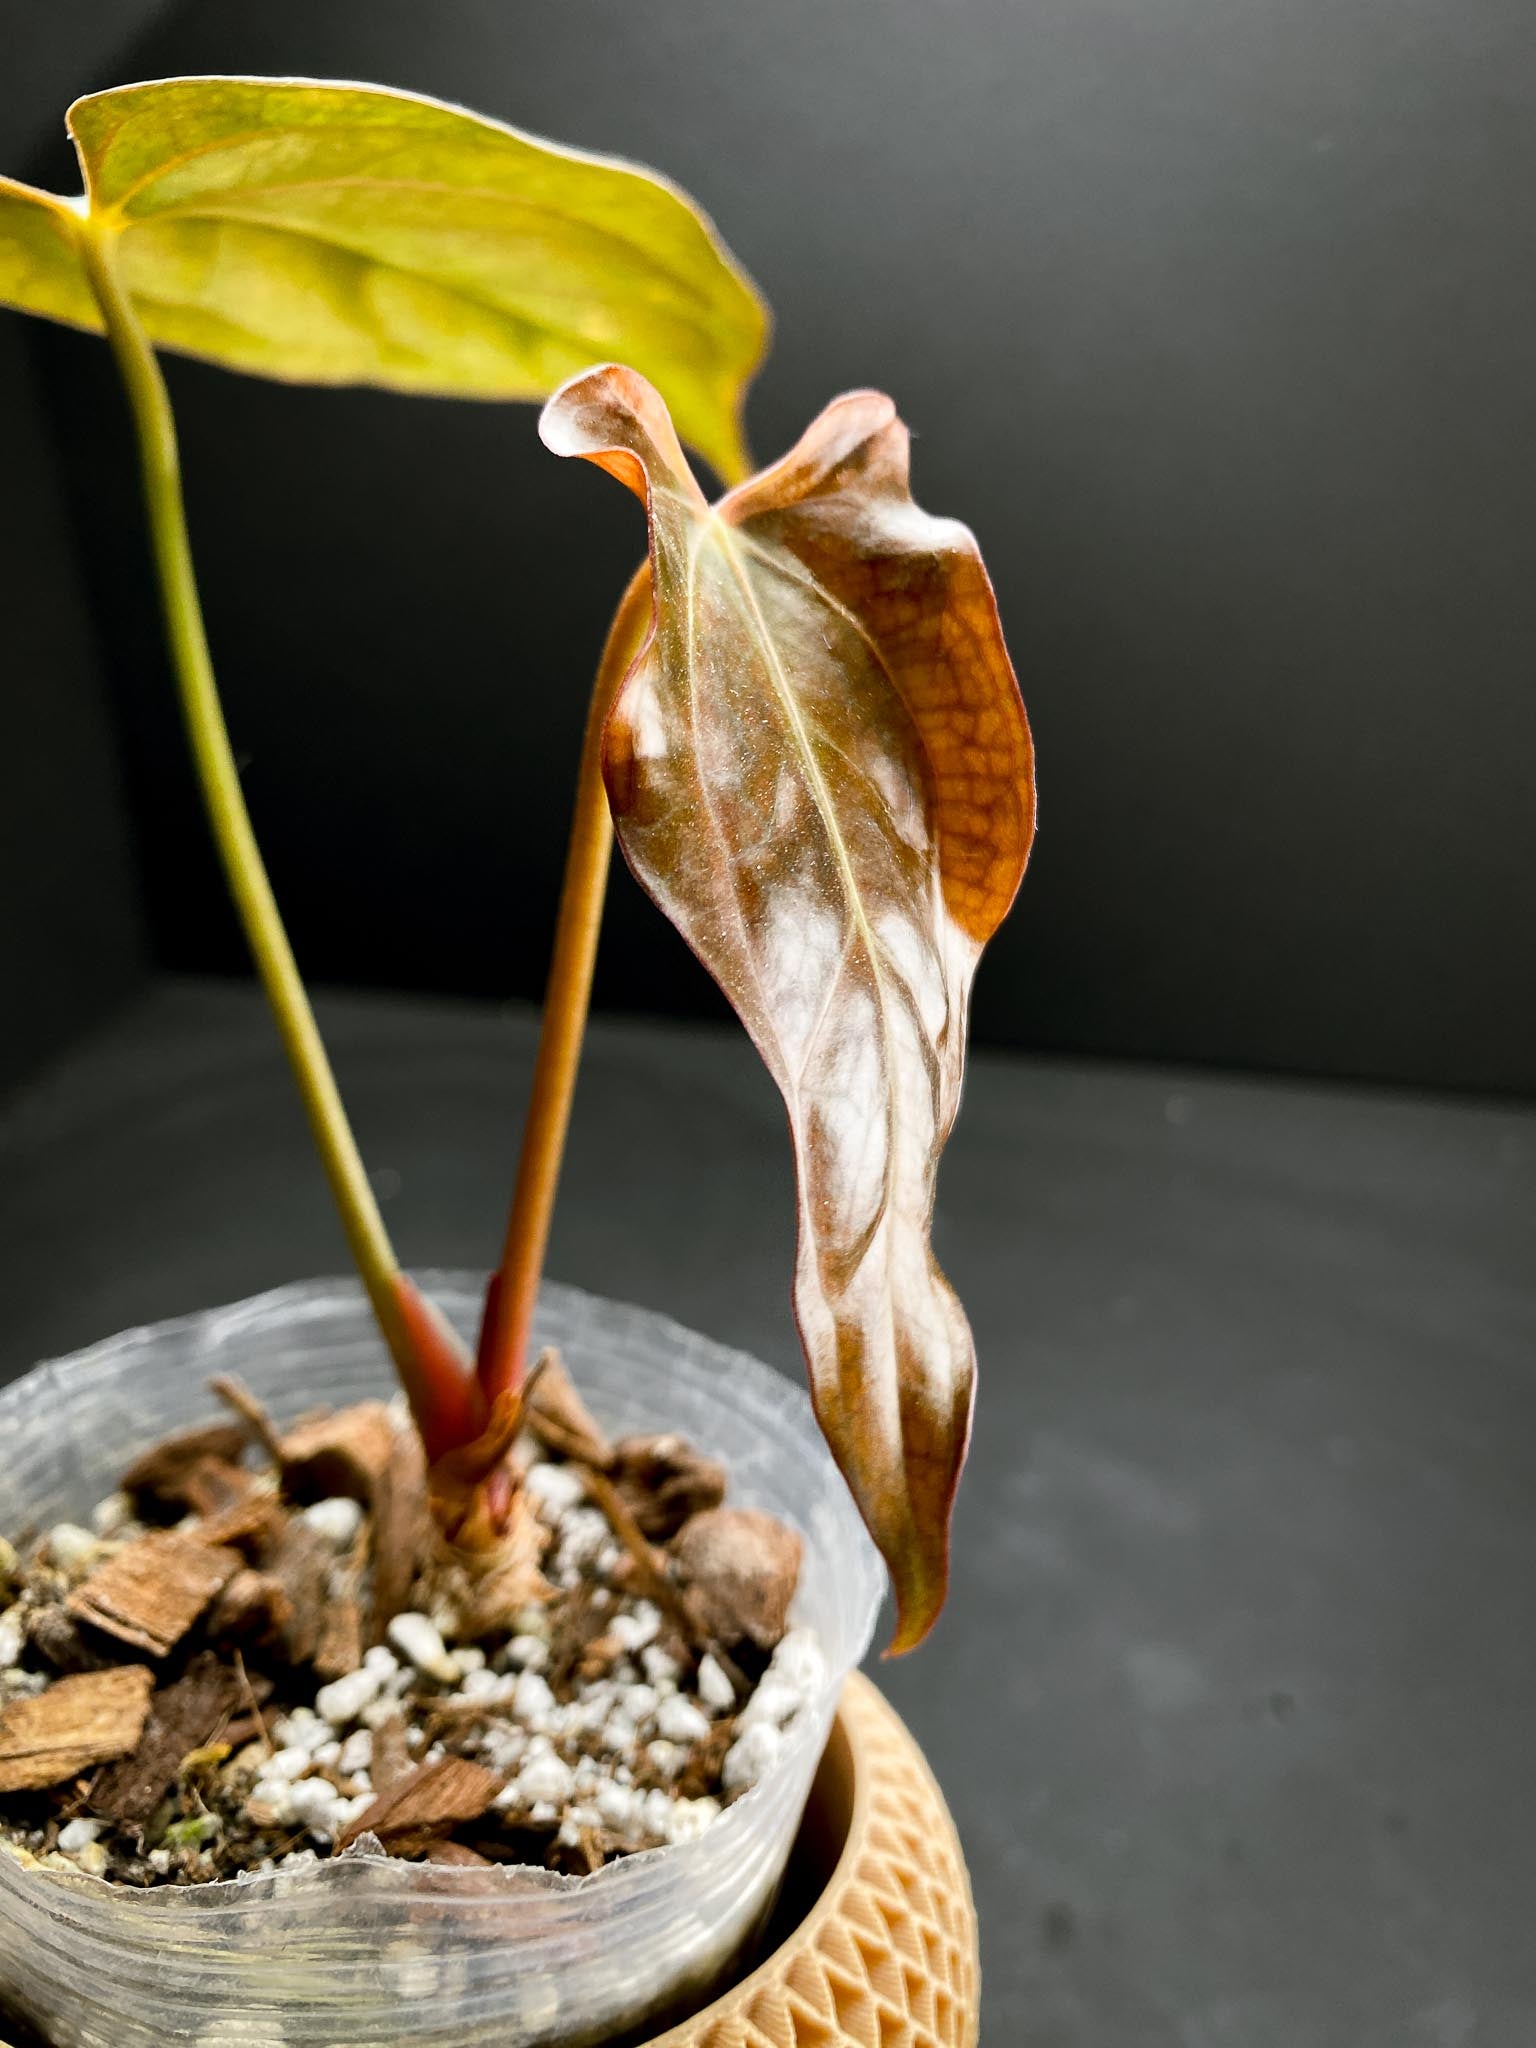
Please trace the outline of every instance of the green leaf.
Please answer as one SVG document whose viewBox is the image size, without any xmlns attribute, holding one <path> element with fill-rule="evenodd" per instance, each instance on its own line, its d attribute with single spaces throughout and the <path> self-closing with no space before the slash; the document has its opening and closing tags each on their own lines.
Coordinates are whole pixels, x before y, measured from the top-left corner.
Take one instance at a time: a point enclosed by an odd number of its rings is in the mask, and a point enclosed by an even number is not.
<svg viewBox="0 0 1536 2048">
<path fill-rule="evenodd" d="M 930 1629 L 946 1594 L 950 1514 L 969 1435 L 976 1361 L 966 1316 L 933 1256 L 930 1239 L 937 1167 L 959 1104 L 971 983 L 982 949 L 1011 905 L 1028 857 L 1035 819 L 1031 734 L 976 541 L 963 525 L 922 512 L 908 492 L 908 434 L 885 395 L 858 391 L 833 401 L 782 460 L 709 505 L 690 472 L 659 395 L 630 369 L 609 365 L 568 384 L 545 407 L 540 432 L 554 452 L 592 459 L 642 498 L 649 516 L 653 628 L 618 689 L 605 727 L 604 773 L 618 836 L 633 871 L 723 987 L 785 1098 L 799 1187 L 795 1306 L 819 1422 L 892 1573 L 900 1611 L 894 1649 L 909 1649 Z"/>
<path fill-rule="evenodd" d="M 118 269 L 154 344 L 269 378 L 491 399 L 537 399 L 595 359 L 623 358 L 664 391 L 682 434 L 726 477 L 742 474 L 741 397 L 764 349 L 768 321 L 763 304 L 702 213 L 654 173 L 544 143 L 501 124 L 427 98 L 375 87 L 259 79 L 193 78 L 130 86 L 80 99 L 68 113 L 89 196 L 85 214 L 22 186 L 0 185 L 0 301 L 100 331 L 81 261 L 67 243 L 71 229 L 114 233 Z"/>
<path fill-rule="evenodd" d="M 0 176 L 0 302 L 69 324 L 99 330 L 103 324 L 75 242 L 80 217 L 66 201 Z"/>
</svg>

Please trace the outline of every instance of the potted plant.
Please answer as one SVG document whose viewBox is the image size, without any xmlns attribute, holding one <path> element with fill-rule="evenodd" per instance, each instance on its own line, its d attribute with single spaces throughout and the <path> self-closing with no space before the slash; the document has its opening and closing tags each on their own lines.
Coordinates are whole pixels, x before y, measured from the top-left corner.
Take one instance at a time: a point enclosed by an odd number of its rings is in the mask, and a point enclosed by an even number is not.
<svg viewBox="0 0 1536 2048">
<path fill-rule="evenodd" d="M 836 398 L 781 460 L 752 474 L 739 411 L 767 329 L 762 305 L 701 214 L 649 173 L 549 146 L 449 106 L 376 87 L 186 78 L 95 94 L 69 111 L 87 193 L 72 202 L 0 179 L 0 301 L 108 336 L 133 410 L 171 651 L 213 833 L 293 1070 L 359 1274 L 122 1338 L 31 1376 L 5 1397 L 10 1543 L 0 1557 L 0 1990 L 64 2041 L 600 2041 L 708 1996 L 747 1949 L 769 1910 L 845 1675 L 867 1646 L 879 1585 L 852 1502 L 891 1573 L 897 1652 L 921 1642 L 944 1602 L 951 1509 L 969 1434 L 975 1362 L 967 1323 L 929 1248 L 936 1165 L 958 1108 L 971 977 L 1021 878 L 1034 822 L 1031 741 L 985 570 L 970 532 L 912 502 L 905 428 L 878 392 Z M 159 346 L 267 376 L 491 399 L 544 397 L 543 440 L 617 477 L 646 508 L 647 558 L 621 598 L 592 694 L 539 1052 L 502 1259 L 480 1300 L 460 1276 L 412 1280 L 394 1258 L 292 957 L 246 811 L 203 634 Z M 799 1185 L 794 1297 L 815 1412 L 766 1370 L 661 1321 L 540 1284 L 615 833 L 632 869 L 730 998 L 784 1096 Z M 880 2038 L 880 2007 L 847 1991 L 805 2022 L 805 2039 Z M 730 485 L 712 504 L 687 465 L 687 439 Z M 951 1981 L 942 2040 L 973 2022 Z M 406 1398 L 381 1399 L 386 1356 Z"/>
</svg>

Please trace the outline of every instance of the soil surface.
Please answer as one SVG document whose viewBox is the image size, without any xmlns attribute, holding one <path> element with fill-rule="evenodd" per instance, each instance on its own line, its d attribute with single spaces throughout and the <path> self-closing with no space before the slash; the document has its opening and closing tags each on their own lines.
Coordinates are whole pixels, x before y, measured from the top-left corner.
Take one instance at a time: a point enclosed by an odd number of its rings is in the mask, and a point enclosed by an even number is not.
<svg viewBox="0 0 1536 2048">
<path fill-rule="evenodd" d="M 728 1506 L 725 1470 L 675 1435 L 606 1440 L 551 1354 L 532 1380 L 503 1535 L 491 1547 L 463 1548 L 444 1539 L 419 1441 L 400 1402 L 317 1413 L 280 1432 L 237 1381 L 217 1383 L 229 1416 L 163 1442 L 135 1461 L 88 1519 L 0 1541 L 0 1853 L 141 1887 L 204 1882 L 368 1847 L 434 1863 L 527 1863 L 579 1875 L 626 1854 L 691 1840 L 772 1766 L 796 1717 L 824 1684 L 824 1655 L 810 1633 L 787 1626 L 802 1555 L 799 1535 L 763 1513 Z"/>
</svg>

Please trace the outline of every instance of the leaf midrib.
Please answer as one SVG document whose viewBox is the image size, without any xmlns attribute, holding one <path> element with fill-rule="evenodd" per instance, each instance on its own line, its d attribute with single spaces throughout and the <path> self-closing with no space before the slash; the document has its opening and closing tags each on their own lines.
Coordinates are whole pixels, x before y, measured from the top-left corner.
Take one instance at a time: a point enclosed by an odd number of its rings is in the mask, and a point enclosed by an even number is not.
<svg viewBox="0 0 1536 2048">
<path fill-rule="evenodd" d="M 889 976 L 883 951 L 866 916 L 853 865 L 821 767 L 750 578 L 735 542 L 735 529 L 713 512 L 709 517 L 721 552 L 729 563 L 761 647 L 773 687 L 806 766 L 807 778 L 842 877 L 845 896 L 871 966 L 878 995 L 877 1004 L 887 1080 L 898 1074 L 890 1015 Z M 896 1113 L 896 1088 L 887 1085 L 885 1093 L 887 1154 L 878 1211 L 863 1234 L 867 1246 L 889 1211 L 891 1187 L 898 1177 L 900 1120 Z"/>
</svg>

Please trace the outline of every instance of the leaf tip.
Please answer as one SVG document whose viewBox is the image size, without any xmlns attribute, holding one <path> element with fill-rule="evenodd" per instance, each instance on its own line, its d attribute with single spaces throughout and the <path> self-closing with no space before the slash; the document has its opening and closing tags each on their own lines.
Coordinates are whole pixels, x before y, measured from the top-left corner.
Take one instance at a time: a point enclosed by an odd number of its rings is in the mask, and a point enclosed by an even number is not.
<svg viewBox="0 0 1536 2048">
<path fill-rule="evenodd" d="M 932 1632 L 946 1603 L 949 1577 L 949 1534 L 947 1525 L 939 1532 L 936 1542 L 917 1532 L 896 1553 L 886 1553 L 897 1610 L 895 1627 L 890 1641 L 882 1653 L 882 1661 L 903 1657 L 923 1644 Z"/>
<path fill-rule="evenodd" d="M 540 410 L 539 435 L 547 449 L 561 457 L 580 456 L 607 470 L 647 505 L 653 480 L 663 477 L 701 511 L 706 502 L 689 466 L 663 397 L 643 375 L 624 364 L 610 363 L 580 373 L 560 386 Z"/>
</svg>

